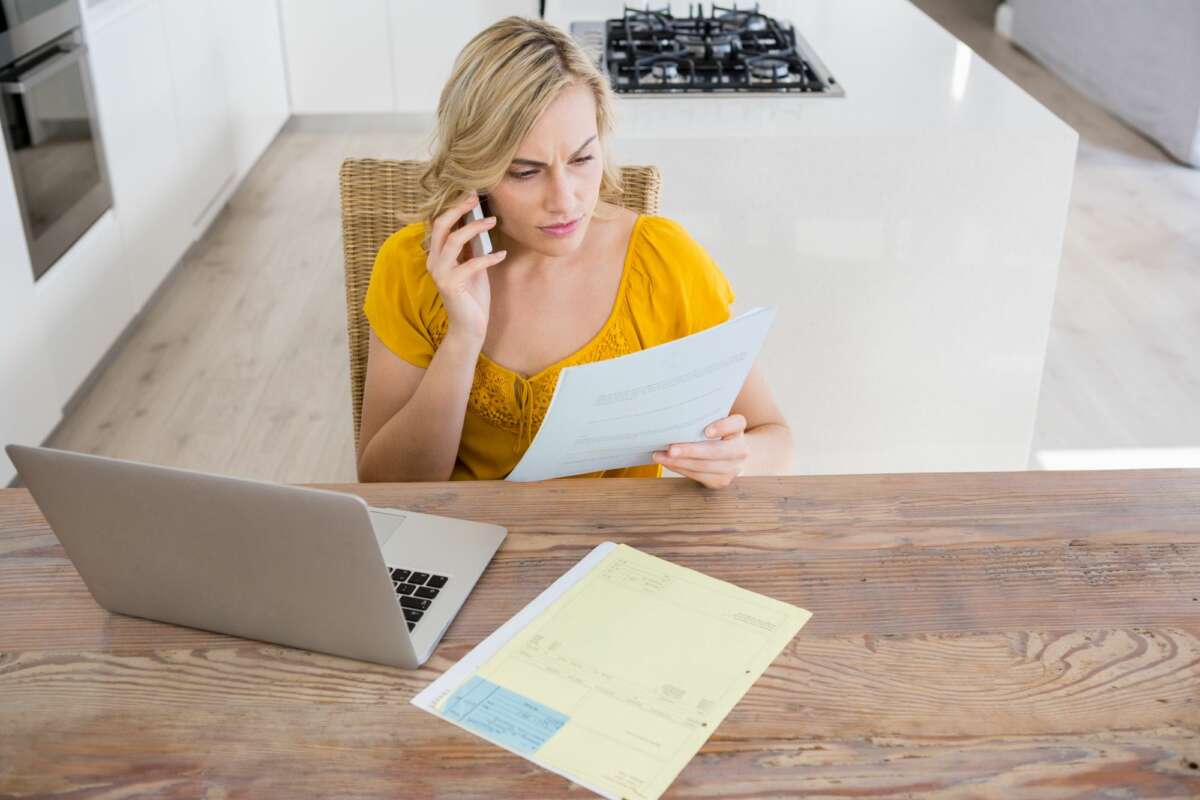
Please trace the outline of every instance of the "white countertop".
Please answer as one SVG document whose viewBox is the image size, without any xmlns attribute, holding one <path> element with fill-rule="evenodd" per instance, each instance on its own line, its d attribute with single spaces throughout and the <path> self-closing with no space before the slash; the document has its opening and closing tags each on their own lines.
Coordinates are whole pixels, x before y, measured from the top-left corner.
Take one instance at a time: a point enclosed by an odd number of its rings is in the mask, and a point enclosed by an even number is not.
<svg viewBox="0 0 1200 800">
<path fill-rule="evenodd" d="M 846 91 L 843 97 L 620 96 L 614 153 L 620 163 L 657 164 L 664 174 L 663 214 L 679 220 L 708 249 L 735 286 L 739 308 L 774 303 L 781 311 L 765 351 L 771 381 L 796 432 L 800 472 L 873 472 L 1027 468 L 1077 142 L 1075 132 L 905 0 L 762 2 L 761 11 L 791 21 Z M 551 22 L 603 18 L 613 4 L 571 0 L 548 3 Z"/>
<path fill-rule="evenodd" d="M 846 91 L 843 98 L 784 96 L 774 98 L 696 95 L 665 97 L 620 95 L 620 135 L 625 137 L 649 134 L 677 136 L 681 138 L 811 136 L 840 132 L 859 134 L 921 132 L 1034 132 L 1066 139 L 1075 135 L 1068 126 L 906 0 L 787 0 L 759 3 L 761 11 L 791 22 Z M 622 3 L 590 0 L 548 0 L 547 19 L 568 31 L 571 22 L 619 17 Z M 686 3 L 672 3 L 675 12 L 686 14 Z"/>
</svg>

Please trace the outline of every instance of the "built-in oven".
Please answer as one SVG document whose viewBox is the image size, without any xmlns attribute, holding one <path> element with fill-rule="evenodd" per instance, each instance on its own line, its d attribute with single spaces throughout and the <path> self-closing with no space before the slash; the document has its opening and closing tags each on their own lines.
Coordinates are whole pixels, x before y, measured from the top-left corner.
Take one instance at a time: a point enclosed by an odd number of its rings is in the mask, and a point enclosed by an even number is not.
<svg viewBox="0 0 1200 800">
<path fill-rule="evenodd" d="M 0 0 L 0 121 L 23 221 L 35 279 L 40 278 L 65 251 L 113 204 L 101 142 L 77 0 Z"/>
</svg>

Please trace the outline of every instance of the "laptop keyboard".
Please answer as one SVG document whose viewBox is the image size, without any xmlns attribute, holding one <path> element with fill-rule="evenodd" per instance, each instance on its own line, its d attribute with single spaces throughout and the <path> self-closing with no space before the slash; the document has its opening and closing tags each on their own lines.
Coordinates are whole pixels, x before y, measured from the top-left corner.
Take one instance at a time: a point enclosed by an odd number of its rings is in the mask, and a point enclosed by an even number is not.
<svg viewBox="0 0 1200 800">
<path fill-rule="evenodd" d="M 414 571 L 389 565 L 389 569 L 399 604 L 403 610 L 409 631 L 412 631 L 428 610 L 448 581 L 448 577 L 440 575 Z"/>
</svg>

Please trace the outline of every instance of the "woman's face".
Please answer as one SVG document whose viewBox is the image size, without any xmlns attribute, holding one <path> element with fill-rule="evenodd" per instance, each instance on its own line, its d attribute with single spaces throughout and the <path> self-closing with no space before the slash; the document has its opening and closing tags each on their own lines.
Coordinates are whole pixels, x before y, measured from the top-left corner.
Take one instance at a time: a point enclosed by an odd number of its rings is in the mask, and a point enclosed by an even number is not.
<svg viewBox="0 0 1200 800">
<path fill-rule="evenodd" d="M 563 89 L 537 121 L 522 143 L 504 178 L 488 195 L 489 211 L 499 217 L 499 231 L 507 240 L 549 256 L 565 256 L 576 250 L 581 243 L 598 200 L 603 168 L 601 148 L 597 133 L 595 100 L 587 86 L 575 84 Z"/>
</svg>

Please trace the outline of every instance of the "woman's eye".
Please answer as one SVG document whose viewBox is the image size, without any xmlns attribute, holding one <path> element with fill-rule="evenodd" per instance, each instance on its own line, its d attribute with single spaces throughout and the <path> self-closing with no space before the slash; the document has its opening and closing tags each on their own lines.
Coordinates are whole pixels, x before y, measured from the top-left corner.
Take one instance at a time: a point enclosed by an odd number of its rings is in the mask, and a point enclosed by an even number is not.
<svg viewBox="0 0 1200 800">
<path fill-rule="evenodd" d="M 525 180 L 535 176 L 538 172 L 538 170 L 527 170 L 529 171 L 517 172 L 509 172 L 510 177 L 519 180 Z M 590 155 L 574 159 L 573 163 L 579 164 L 587 162 L 593 159 L 593 156 Z"/>
</svg>

